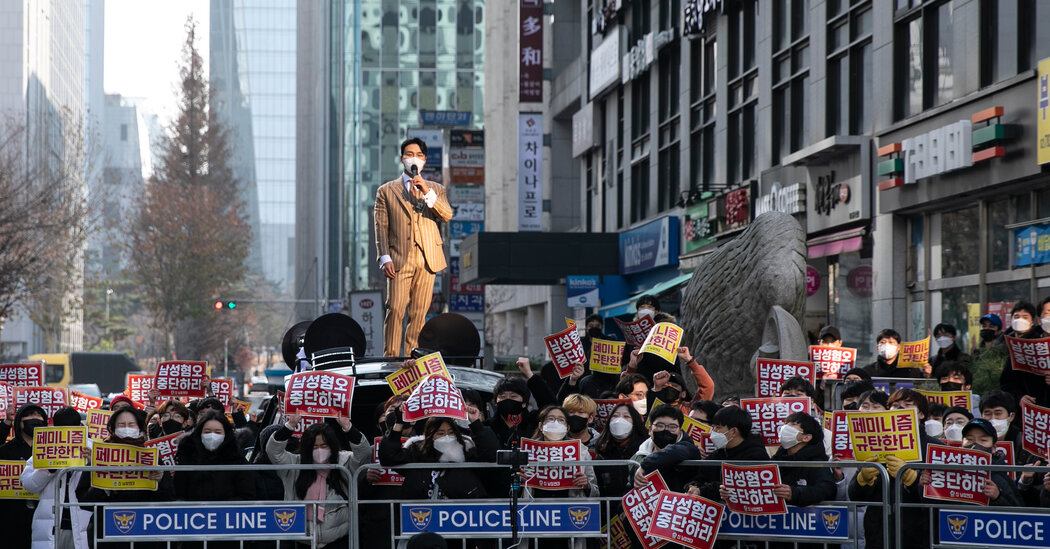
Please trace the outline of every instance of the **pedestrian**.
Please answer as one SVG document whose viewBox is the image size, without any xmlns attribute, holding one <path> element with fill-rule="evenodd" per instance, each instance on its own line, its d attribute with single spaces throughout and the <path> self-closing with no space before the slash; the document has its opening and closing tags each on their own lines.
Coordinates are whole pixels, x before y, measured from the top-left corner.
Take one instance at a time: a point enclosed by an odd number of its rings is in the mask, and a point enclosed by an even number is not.
<svg viewBox="0 0 1050 549">
<path fill-rule="evenodd" d="M 249 501 L 256 499 L 256 482 L 254 472 L 245 470 L 237 471 L 226 471 L 221 467 L 231 465 L 247 465 L 247 461 L 238 449 L 233 430 L 225 415 L 213 410 L 206 410 L 201 416 L 192 431 L 179 442 L 176 460 L 181 465 L 209 466 L 209 470 L 177 472 L 174 477 L 176 496 L 179 500 L 192 501 Z"/>
<path fill-rule="evenodd" d="M 39 498 L 33 518 L 32 535 L 32 549 L 89 549 L 87 530 L 91 520 L 92 512 L 77 506 L 78 500 L 74 490 L 69 490 L 70 486 L 76 487 L 82 474 L 79 470 L 67 475 L 62 470 L 48 469 L 34 469 L 33 458 L 28 458 L 21 477 L 22 485 L 28 492 L 37 494 Z M 81 425 L 81 419 L 78 411 L 70 407 L 63 407 L 55 412 L 52 419 L 53 425 L 57 427 L 67 426 L 74 427 Z M 57 507 L 60 514 L 58 520 L 55 519 L 56 504 L 55 500 L 56 492 L 59 496 L 62 506 Z"/>
</svg>

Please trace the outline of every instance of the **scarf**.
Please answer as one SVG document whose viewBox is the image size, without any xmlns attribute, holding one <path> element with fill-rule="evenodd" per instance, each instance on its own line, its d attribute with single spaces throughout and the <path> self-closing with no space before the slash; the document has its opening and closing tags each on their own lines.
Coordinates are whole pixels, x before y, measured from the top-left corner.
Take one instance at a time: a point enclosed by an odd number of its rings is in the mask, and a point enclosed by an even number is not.
<svg viewBox="0 0 1050 549">
<path fill-rule="evenodd" d="M 328 470 L 317 470 L 317 475 L 313 483 L 308 488 L 304 499 L 308 501 L 325 500 L 327 492 L 327 482 Z M 316 522 L 320 523 L 324 522 L 325 504 L 320 503 L 312 505 L 309 505 L 307 509 L 307 520 L 312 520 L 315 508 L 316 510 Z"/>
</svg>

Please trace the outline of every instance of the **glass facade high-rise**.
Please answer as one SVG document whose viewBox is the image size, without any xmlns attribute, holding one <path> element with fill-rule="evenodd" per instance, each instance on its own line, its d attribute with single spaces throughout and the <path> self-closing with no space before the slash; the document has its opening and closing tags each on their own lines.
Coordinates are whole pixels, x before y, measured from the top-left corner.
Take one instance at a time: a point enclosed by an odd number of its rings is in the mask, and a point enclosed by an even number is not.
<svg viewBox="0 0 1050 549">
<path fill-rule="evenodd" d="M 294 279 L 295 222 L 296 4 L 295 0 L 212 0 L 210 26 L 210 77 L 215 94 L 212 107 L 220 109 L 230 131 L 229 137 L 234 153 L 235 172 L 243 185 L 254 236 L 249 264 L 271 282 L 277 283 L 282 290 L 291 292 Z"/>
</svg>

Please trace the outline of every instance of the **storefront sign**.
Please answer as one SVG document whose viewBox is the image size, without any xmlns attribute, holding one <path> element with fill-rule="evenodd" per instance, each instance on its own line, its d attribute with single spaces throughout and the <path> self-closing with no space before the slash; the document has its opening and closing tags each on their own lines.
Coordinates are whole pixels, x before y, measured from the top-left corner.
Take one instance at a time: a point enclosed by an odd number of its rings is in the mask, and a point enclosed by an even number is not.
<svg viewBox="0 0 1050 549">
<path fill-rule="evenodd" d="M 806 294 L 807 298 L 814 296 L 819 290 L 821 283 L 821 276 L 817 269 L 810 265 L 806 265 Z"/>
<path fill-rule="evenodd" d="M 620 50 L 620 42 L 622 31 L 618 29 L 606 37 L 590 54 L 589 98 L 593 100 L 613 84 L 620 80 L 621 57 Z"/>
<path fill-rule="evenodd" d="M 1038 70 L 1039 78 L 1037 96 L 1037 160 L 1040 165 L 1050 162 L 1050 58 L 1038 61 Z"/>
<path fill-rule="evenodd" d="M 654 61 L 659 50 L 674 39 L 674 29 L 666 29 L 657 33 L 650 32 L 640 39 L 622 58 L 621 83 L 625 84 L 636 78 L 645 72 Z"/>
<path fill-rule="evenodd" d="M 216 536 L 231 536 L 266 539 L 301 537 L 306 535 L 306 514 L 305 505 L 288 503 L 283 505 L 248 505 L 213 507 L 132 507 L 106 506 L 103 512 L 104 537 L 128 541 L 158 539 L 210 539 Z"/>
<path fill-rule="evenodd" d="M 972 166 L 972 125 L 970 120 L 965 119 L 924 134 L 902 140 L 901 146 L 904 157 L 904 184 L 915 184 L 921 179 Z"/>
<path fill-rule="evenodd" d="M 452 147 L 449 153 L 449 184 L 483 184 L 485 180 L 484 172 L 485 158 L 485 152 L 483 148 L 477 147 Z"/>
<path fill-rule="evenodd" d="M 541 0 L 521 0 L 520 9 L 519 48 L 519 103 L 543 102 L 543 4 Z"/>
<path fill-rule="evenodd" d="M 819 543 L 834 540 L 849 540 L 849 522 L 850 510 L 846 507 L 801 507 L 787 506 L 787 514 L 779 515 L 751 516 L 727 511 L 723 516 L 720 533 L 728 535 L 748 535 L 757 536 L 763 539 L 774 539 L 801 542 Z"/>
<path fill-rule="evenodd" d="M 871 265 L 861 265 L 851 270 L 847 276 L 847 286 L 851 293 L 858 297 L 864 298 L 871 297 L 872 293 L 873 277 Z"/>
<path fill-rule="evenodd" d="M 668 265 L 677 265 L 679 252 L 679 218 L 666 216 L 634 229 L 624 232 L 619 235 L 620 274 L 625 275 L 646 271 L 655 268 Z"/>
<path fill-rule="evenodd" d="M 401 533 L 406 536 L 424 532 L 429 532 L 458 537 L 477 537 L 496 538 L 509 535 L 512 521 L 507 503 L 474 503 L 460 501 L 445 503 L 428 503 L 416 505 L 401 504 Z M 574 501 L 563 503 L 541 503 L 533 502 L 517 507 L 519 534 L 523 536 L 538 534 L 560 534 L 568 536 L 596 536 L 600 534 L 602 517 L 600 504 Z"/>
<path fill-rule="evenodd" d="M 472 115 L 472 111 L 451 111 L 419 110 L 420 124 L 425 127 L 432 126 L 470 126 Z"/>
<path fill-rule="evenodd" d="M 542 144 L 543 128 L 542 115 L 537 113 L 519 113 L 518 160 L 519 208 L 518 231 L 539 231 L 543 228 L 541 222 L 542 206 Z"/>
<path fill-rule="evenodd" d="M 572 117 L 572 145 L 573 157 L 577 157 L 586 152 L 596 145 L 595 138 L 594 106 L 592 102 L 588 102 L 581 107 Z"/>
<path fill-rule="evenodd" d="M 971 546 L 986 548 L 1016 548 L 1021 547 L 1044 548 L 1050 546 L 1050 515 L 1029 513 L 1015 513 L 942 509 L 938 511 L 938 522 L 939 538 L 943 544 Z"/>
<path fill-rule="evenodd" d="M 716 241 L 717 225 L 717 220 L 709 216 L 711 209 L 708 202 L 704 201 L 686 207 L 683 231 L 683 236 L 685 249 L 684 253 L 689 253 Z"/>
<path fill-rule="evenodd" d="M 1050 262 L 1050 223 L 1041 225 L 1031 225 L 1023 227 L 1013 228 L 1014 248 L 1014 266 L 1018 267 L 1042 264 Z"/>
<path fill-rule="evenodd" d="M 835 171 L 831 170 L 825 175 L 821 175 L 817 177 L 817 182 L 815 186 L 814 210 L 819 214 L 828 215 L 840 204 L 849 204 L 851 197 L 851 190 L 847 183 L 836 183 L 835 178 Z"/>
<path fill-rule="evenodd" d="M 750 187 L 744 187 L 726 193 L 723 199 L 724 209 L 723 208 L 724 215 L 720 216 L 719 233 L 743 227 L 749 224 L 752 218 L 750 204 Z"/>
<path fill-rule="evenodd" d="M 777 211 L 788 214 L 804 213 L 806 204 L 805 185 L 800 183 L 784 186 L 779 182 L 774 182 L 770 191 L 756 199 L 755 208 L 755 217 L 770 211 Z"/>
<path fill-rule="evenodd" d="M 599 292 L 599 276 L 566 276 L 567 294 L 567 306 L 570 308 L 578 308 L 596 307 L 600 305 Z"/>
</svg>

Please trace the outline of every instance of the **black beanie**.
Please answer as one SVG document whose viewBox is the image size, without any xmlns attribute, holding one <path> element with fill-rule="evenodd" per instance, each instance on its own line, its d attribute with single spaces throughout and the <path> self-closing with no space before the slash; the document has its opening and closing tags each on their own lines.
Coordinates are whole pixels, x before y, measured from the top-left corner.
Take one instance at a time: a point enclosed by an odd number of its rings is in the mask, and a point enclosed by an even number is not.
<svg viewBox="0 0 1050 549">
<path fill-rule="evenodd" d="M 80 426 L 82 420 L 79 412 L 75 409 L 71 407 L 63 407 L 55 412 L 52 418 L 54 426 Z"/>
</svg>

